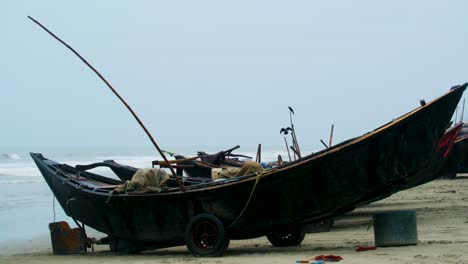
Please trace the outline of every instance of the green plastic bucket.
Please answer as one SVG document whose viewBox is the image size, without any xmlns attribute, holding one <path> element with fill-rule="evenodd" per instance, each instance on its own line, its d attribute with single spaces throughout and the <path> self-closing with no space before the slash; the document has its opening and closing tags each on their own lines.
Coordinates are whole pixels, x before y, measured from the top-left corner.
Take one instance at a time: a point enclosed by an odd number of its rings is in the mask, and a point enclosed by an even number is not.
<svg viewBox="0 0 468 264">
<path fill-rule="evenodd" d="M 390 211 L 374 214 L 373 219 L 374 233 L 375 245 L 379 247 L 399 246 L 416 245 L 418 240 L 417 232 L 416 213 L 417 212 L 409 210 L 407 211 Z"/>
</svg>

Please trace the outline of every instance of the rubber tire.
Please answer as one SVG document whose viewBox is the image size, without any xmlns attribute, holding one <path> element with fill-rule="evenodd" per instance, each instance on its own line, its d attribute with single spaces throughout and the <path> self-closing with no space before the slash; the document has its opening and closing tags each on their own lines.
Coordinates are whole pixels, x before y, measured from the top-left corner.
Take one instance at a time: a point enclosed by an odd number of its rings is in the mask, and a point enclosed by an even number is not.
<svg viewBox="0 0 468 264">
<path fill-rule="evenodd" d="M 297 246 L 301 244 L 304 239 L 305 235 L 305 233 L 304 228 L 299 228 L 286 230 L 274 231 L 267 234 L 266 236 L 270 243 L 275 247 L 284 247 Z"/>
<path fill-rule="evenodd" d="M 196 257 L 218 257 L 222 255 L 225 251 L 229 245 L 230 240 L 227 235 L 222 222 L 215 216 L 211 214 L 204 213 L 196 216 L 192 218 L 187 226 L 185 234 L 185 239 L 186 245 L 191 254 Z M 195 241 L 195 236 L 194 232 L 197 228 L 201 227 L 200 224 L 207 226 L 213 230 L 216 236 L 215 240 L 212 245 L 208 245 L 206 249 L 201 247 L 200 248 L 201 240 Z"/>
</svg>

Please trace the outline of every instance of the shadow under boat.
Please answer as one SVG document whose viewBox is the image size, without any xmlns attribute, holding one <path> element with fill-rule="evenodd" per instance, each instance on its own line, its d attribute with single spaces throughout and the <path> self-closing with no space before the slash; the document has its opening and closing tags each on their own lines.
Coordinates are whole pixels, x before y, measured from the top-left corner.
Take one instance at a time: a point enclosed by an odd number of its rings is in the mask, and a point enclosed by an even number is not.
<svg viewBox="0 0 468 264">
<path fill-rule="evenodd" d="M 166 189 L 159 193 L 130 194 L 117 194 L 112 191 L 121 181 L 108 178 L 49 160 L 39 154 L 30 153 L 32 157 L 66 214 L 88 226 L 107 234 L 113 241 L 114 249 L 119 250 L 118 244 L 128 248 L 134 246 L 135 251 L 147 248 L 167 247 L 186 244 L 194 256 L 220 256 L 228 246 L 230 239 L 246 239 L 266 235 L 272 244 L 278 246 L 291 246 L 300 244 L 303 238 L 302 225 L 349 212 L 359 205 L 384 196 L 386 190 L 407 180 L 438 169 L 446 147 L 440 145 L 440 141 L 467 84 L 456 87 L 437 99 L 414 110 L 373 131 L 290 163 L 264 172 L 221 181 L 201 181 L 189 178 L 184 181 L 185 191 L 176 185 L 175 180 L 171 178 Z"/>
</svg>

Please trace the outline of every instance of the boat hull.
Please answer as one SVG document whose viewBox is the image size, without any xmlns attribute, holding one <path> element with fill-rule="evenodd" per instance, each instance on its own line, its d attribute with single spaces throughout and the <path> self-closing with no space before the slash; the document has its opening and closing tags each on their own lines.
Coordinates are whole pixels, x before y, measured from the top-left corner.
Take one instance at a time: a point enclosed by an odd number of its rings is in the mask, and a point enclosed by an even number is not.
<svg viewBox="0 0 468 264">
<path fill-rule="evenodd" d="M 318 153 L 304 157 L 292 163 L 259 175 L 246 176 L 224 182 L 216 182 L 189 187 L 186 191 L 170 190 L 157 194 L 114 194 L 108 191 L 81 186 L 74 178 L 79 177 L 81 172 L 75 171 L 71 168 L 51 161 L 38 154 L 31 154 L 33 158 L 67 215 L 113 237 L 165 245 L 183 244 L 185 231 L 190 220 L 198 214 L 207 213 L 214 215 L 221 220 L 231 238 L 249 238 L 264 235 L 268 232 L 320 220 L 350 211 L 361 204 L 387 196 L 398 190 L 391 187 L 436 169 L 444 151 L 437 146 L 466 87 L 466 84 L 451 91 L 445 95 L 365 135 L 348 141 Z"/>
</svg>

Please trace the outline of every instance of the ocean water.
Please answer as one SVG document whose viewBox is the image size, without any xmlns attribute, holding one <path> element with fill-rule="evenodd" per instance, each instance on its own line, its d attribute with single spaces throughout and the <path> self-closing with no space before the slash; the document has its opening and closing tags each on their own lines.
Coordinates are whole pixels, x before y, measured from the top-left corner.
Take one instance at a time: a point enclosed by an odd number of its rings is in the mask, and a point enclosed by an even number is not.
<svg viewBox="0 0 468 264">
<path fill-rule="evenodd" d="M 154 150 L 148 147 L 120 148 L 111 148 L 107 147 L 95 148 L 74 147 L 70 148 L 49 148 L 16 148 L 0 149 L 0 234 L 0 244 L 15 241 L 29 240 L 49 233 L 48 226 L 49 222 L 66 220 L 73 228 L 75 226 L 74 221 L 66 216 L 59 204 L 55 201 L 52 193 L 39 171 L 30 157 L 29 152 L 40 152 L 46 157 L 61 163 L 66 163 L 73 166 L 79 164 L 87 164 L 110 159 L 123 164 L 140 168 L 151 167 L 151 160 L 163 160 L 160 156 L 156 154 Z M 171 151 L 188 157 L 196 155 L 196 151 L 204 151 L 208 153 L 215 153 L 221 150 L 229 149 L 231 145 L 226 147 L 188 147 L 171 149 Z M 284 147 L 264 147 L 262 151 L 262 161 L 275 161 L 280 153 L 285 161 L 289 157 Z M 237 149 L 234 153 L 246 155 L 256 158 L 256 147 Z M 93 172 L 110 177 L 115 177 L 109 168 L 95 168 Z M 302 153 L 311 153 L 306 151 Z"/>
</svg>

